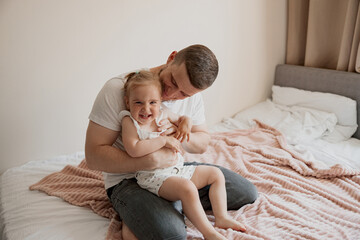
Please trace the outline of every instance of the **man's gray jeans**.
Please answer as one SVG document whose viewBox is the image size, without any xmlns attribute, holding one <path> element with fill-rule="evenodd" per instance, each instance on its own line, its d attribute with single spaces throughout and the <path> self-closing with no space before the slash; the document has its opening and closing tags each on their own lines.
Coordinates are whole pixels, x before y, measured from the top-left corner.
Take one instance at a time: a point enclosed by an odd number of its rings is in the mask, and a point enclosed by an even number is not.
<svg viewBox="0 0 360 240">
<path fill-rule="evenodd" d="M 173 240 L 177 239 L 181 240 L 186 239 L 186 227 L 184 221 L 184 217 L 182 214 L 180 201 L 171 202 L 157 196 L 139 187 L 135 178 L 124 180 L 107 191 L 109 197 L 115 210 L 119 213 L 121 219 L 131 230 L 139 240 L 162 239 Z M 221 169 L 225 177 L 226 183 L 228 210 L 237 210 L 246 204 L 253 203 L 258 196 L 256 187 L 249 181 L 244 178 L 240 175 L 221 166 L 212 165 L 217 167 Z M 211 205 L 208 194 L 209 185 L 199 190 L 199 194 L 202 205 L 205 210 L 211 210 Z M 211 165 L 211 164 L 192 162 L 190 163 L 184 163 L 184 165 Z"/>
</svg>

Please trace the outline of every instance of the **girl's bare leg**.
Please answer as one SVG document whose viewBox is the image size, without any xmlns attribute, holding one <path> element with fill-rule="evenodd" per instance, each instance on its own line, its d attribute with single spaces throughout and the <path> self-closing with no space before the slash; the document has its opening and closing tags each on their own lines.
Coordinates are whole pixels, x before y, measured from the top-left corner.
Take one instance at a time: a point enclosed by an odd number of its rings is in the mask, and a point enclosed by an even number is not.
<svg viewBox="0 0 360 240">
<path fill-rule="evenodd" d="M 122 228 L 122 239 L 125 240 L 138 240 L 134 234 L 132 232 L 123 221 Z"/>
<path fill-rule="evenodd" d="M 183 178 L 175 177 L 170 177 L 165 180 L 163 184 L 159 190 L 159 196 L 171 201 L 181 200 L 182 202 L 183 210 L 186 216 L 203 235 L 204 235 L 205 239 L 213 240 L 226 240 L 226 238 L 216 231 L 213 226 L 209 222 L 200 202 L 197 188 L 192 181 Z"/>
<path fill-rule="evenodd" d="M 212 207 L 213 213 L 215 217 L 215 226 L 221 228 L 225 229 L 230 228 L 234 230 L 242 231 L 246 231 L 244 224 L 233 219 L 227 214 L 227 201 L 225 183 L 225 179 L 220 169 L 212 166 L 197 166 L 195 171 L 191 180 L 195 185 L 199 189 L 207 185 L 211 185 L 209 191 L 209 196 Z"/>
</svg>

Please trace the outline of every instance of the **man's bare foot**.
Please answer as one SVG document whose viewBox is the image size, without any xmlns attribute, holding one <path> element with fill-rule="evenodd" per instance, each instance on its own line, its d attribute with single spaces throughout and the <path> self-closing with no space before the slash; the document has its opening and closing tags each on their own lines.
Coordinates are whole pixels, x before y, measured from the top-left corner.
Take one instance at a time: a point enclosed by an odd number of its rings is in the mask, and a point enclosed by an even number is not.
<svg viewBox="0 0 360 240">
<path fill-rule="evenodd" d="M 246 230 L 246 228 L 244 224 L 231 218 L 228 216 L 224 218 L 216 218 L 215 221 L 215 227 L 221 228 L 224 229 L 230 228 L 234 230 L 239 231 L 245 232 Z"/>
<path fill-rule="evenodd" d="M 136 237 L 124 222 L 123 221 L 122 228 L 122 239 L 125 240 L 139 240 Z"/>
</svg>

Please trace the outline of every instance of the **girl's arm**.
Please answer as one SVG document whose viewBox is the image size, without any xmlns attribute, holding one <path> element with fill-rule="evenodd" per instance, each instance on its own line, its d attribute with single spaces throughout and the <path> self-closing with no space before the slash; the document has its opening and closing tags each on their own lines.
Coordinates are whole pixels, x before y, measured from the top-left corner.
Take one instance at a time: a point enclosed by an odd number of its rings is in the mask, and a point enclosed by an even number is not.
<svg viewBox="0 0 360 240">
<path fill-rule="evenodd" d="M 144 170 L 151 170 L 159 168 L 164 168 L 172 166 L 178 162 L 173 151 L 168 148 L 163 148 L 157 151 L 142 157 L 134 158 L 129 156 L 126 152 L 115 147 L 113 145 L 117 138 L 120 132 L 111 130 L 95 123 L 90 120 L 89 123 L 86 134 L 85 149 L 85 157 L 87 165 L 90 169 L 112 173 L 129 173 Z"/>
<path fill-rule="evenodd" d="M 179 141 L 172 137 L 166 136 L 160 136 L 156 138 L 150 139 L 140 140 L 138 136 L 136 128 L 133 123 L 130 117 L 124 117 L 122 121 L 122 140 L 126 151 L 130 156 L 135 157 L 139 157 L 155 152 L 163 147 L 167 147 L 172 149 L 175 151 L 181 151 L 181 147 Z"/>
<path fill-rule="evenodd" d="M 176 132 L 174 136 L 176 138 L 180 141 L 182 142 L 186 139 L 188 143 L 190 140 L 190 135 L 192 128 L 192 121 L 189 117 L 185 116 L 181 116 L 178 121 L 178 127 Z"/>
</svg>

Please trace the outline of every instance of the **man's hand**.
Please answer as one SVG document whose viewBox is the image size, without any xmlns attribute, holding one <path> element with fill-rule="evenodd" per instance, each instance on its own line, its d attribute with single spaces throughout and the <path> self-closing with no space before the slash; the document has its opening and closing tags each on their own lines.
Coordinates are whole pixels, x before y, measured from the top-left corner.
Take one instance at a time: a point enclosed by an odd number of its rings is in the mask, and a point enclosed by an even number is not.
<svg viewBox="0 0 360 240">
<path fill-rule="evenodd" d="M 146 160 L 141 162 L 143 162 L 142 167 L 142 168 L 138 170 L 151 170 L 161 168 L 166 168 L 174 165 L 178 162 L 177 161 L 176 153 L 172 150 L 168 148 L 165 147 L 161 149 L 144 157 L 140 158 Z"/>
</svg>

